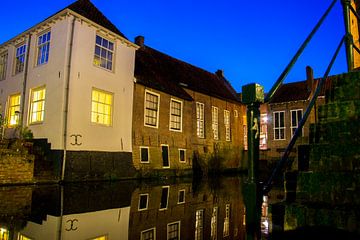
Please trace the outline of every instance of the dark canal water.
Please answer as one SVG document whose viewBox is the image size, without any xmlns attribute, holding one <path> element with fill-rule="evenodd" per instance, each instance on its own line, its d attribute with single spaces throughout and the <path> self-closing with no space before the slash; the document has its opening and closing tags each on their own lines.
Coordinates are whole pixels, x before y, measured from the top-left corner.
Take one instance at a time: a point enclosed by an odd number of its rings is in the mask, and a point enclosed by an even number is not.
<svg viewBox="0 0 360 240">
<path fill-rule="evenodd" d="M 240 177 L 233 177 L 213 180 L 166 180 L 154 182 L 136 181 L 91 183 L 83 184 L 23 186 L 0 187 L 0 240 L 23 240 L 32 239 L 41 240 L 74 239 L 78 240 L 153 239 L 245 239 L 245 209 L 242 191 L 244 179 Z M 263 219 L 263 231 L 267 230 L 267 220 Z"/>
</svg>

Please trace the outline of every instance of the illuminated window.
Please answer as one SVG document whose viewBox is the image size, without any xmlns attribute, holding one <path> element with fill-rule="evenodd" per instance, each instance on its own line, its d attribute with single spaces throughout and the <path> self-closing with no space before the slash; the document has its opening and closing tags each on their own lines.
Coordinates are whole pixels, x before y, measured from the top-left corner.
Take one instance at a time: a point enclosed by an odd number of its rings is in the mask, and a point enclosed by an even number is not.
<svg viewBox="0 0 360 240">
<path fill-rule="evenodd" d="M 186 150 L 184 149 L 179 149 L 179 162 L 184 163 L 186 162 Z"/>
<path fill-rule="evenodd" d="M 7 115 L 8 121 L 8 125 L 10 126 L 14 126 L 19 124 L 20 110 L 20 94 L 15 94 L 17 95 L 11 95 L 9 98 L 8 117 Z"/>
<path fill-rule="evenodd" d="M 161 200 L 160 205 L 160 209 L 158 210 L 163 210 L 167 209 L 168 205 L 169 192 L 169 188 L 171 187 L 167 186 L 164 186 L 163 188 L 162 186 Z"/>
<path fill-rule="evenodd" d="M 113 98 L 113 94 L 96 89 L 92 89 L 92 105 L 91 118 L 91 122 L 101 124 L 108 126 L 112 125 L 112 112 Z"/>
<path fill-rule="evenodd" d="M 155 240 L 156 238 L 156 233 L 155 228 L 150 228 L 152 229 L 148 229 L 141 232 L 141 238 L 139 239 L 144 240 Z"/>
<path fill-rule="evenodd" d="M 183 190 L 179 190 L 178 195 L 178 204 L 186 203 L 185 202 L 185 189 L 181 189 Z"/>
<path fill-rule="evenodd" d="M 140 147 L 140 159 L 141 163 L 149 163 L 149 148 L 147 147 Z"/>
<path fill-rule="evenodd" d="M 225 213 L 224 226 L 223 231 L 223 235 L 224 237 L 229 236 L 230 219 L 230 204 L 226 204 Z"/>
<path fill-rule="evenodd" d="M 39 36 L 38 35 L 37 50 L 37 65 L 41 65 L 47 63 L 49 58 L 50 45 L 51 31 L 44 33 Z"/>
<path fill-rule="evenodd" d="M 26 49 L 26 45 L 24 44 L 22 45 L 17 47 L 16 51 L 15 62 L 15 74 L 20 73 L 24 70 L 25 59 Z"/>
<path fill-rule="evenodd" d="M 276 111 L 278 112 L 274 112 L 274 139 L 277 140 L 285 140 L 285 111 Z"/>
<path fill-rule="evenodd" d="M 204 216 L 204 210 L 202 209 L 196 211 L 195 222 L 195 240 L 203 240 L 203 234 Z"/>
<path fill-rule="evenodd" d="M 234 117 L 237 118 L 238 116 L 238 111 L 236 110 L 234 110 Z"/>
<path fill-rule="evenodd" d="M 178 222 L 171 223 L 167 225 L 167 240 L 179 240 L 180 238 L 180 221 Z"/>
<path fill-rule="evenodd" d="M 40 87 L 42 88 L 33 89 L 31 92 L 30 114 L 29 124 L 30 123 L 39 123 L 44 121 L 45 105 L 45 87 Z"/>
<path fill-rule="evenodd" d="M 139 201 L 138 210 L 140 211 L 142 210 L 146 210 L 148 207 L 148 202 L 149 194 L 140 194 L 139 197 Z"/>
<path fill-rule="evenodd" d="M 267 120 L 268 122 L 267 114 L 261 114 L 260 117 L 260 149 L 267 149 L 267 137 L 268 139 L 267 132 Z"/>
<path fill-rule="evenodd" d="M 9 240 L 9 231 L 7 229 L 1 228 L 0 229 L 0 240 Z"/>
<path fill-rule="evenodd" d="M 214 207 L 213 210 L 211 218 L 211 240 L 216 240 L 217 238 L 217 225 L 218 211 L 218 207 Z"/>
<path fill-rule="evenodd" d="M 170 107 L 170 130 L 181 131 L 182 129 L 182 103 L 183 102 L 172 99 L 171 98 Z"/>
<path fill-rule="evenodd" d="M 145 126 L 153 127 L 157 127 L 158 125 L 159 102 L 160 96 L 157 94 L 147 91 L 145 93 L 145 105 L 144 118 L 144 122 Z"/>
<path fill-rule="evenodd" d="M 8 53 L 6 52 L 1 54 L 0 55 L 0 80 L 4 80 L 6 77 L 6 73 L 7 63 Z"/>
<path fill-rule="evenodd" d="M 290 111 L 291 115 L 291 133 L 292 135 L 290 136 L 293 136 L 295 132 L 298 127 L 298 126 L 303 114 L 303 110 L 302 109 L 298 109 L 296 110 L 292 110 Z M 302 132 L 301 131 L 299 136 L 302 136 Z"/>
<path fill-rule="evenodd" d="M 230 111 L 226 110 L 224 110 L 224 117 L 225 133 L 225 137 L 226 141 L 230 141 L 231 139 L 231 134 L 230 117 Z"/>
<path fill-rule="evenodd" d="M 114 43 L 108 40 L 97 35 L 96 36 L 96 40 L 94 58 L 94 65 L 99 66 L 106 69 L 111 70 L 113 69 L 113 65 L 114 47 Z"/>
<path fill-rule="evenodd" d="M 27 237 L 19 233 L 17 240 L 32 240 L 32 238 Z M 94 240 L 98 240 L 98 239 L 94 239 Z M 103 240 L 101 239 L 99 239 L 99 240 Z"/>
<path fill-rule="evenodd" d="M 245 114 L 243 117 L 243 127 L 244 143 L 244 150 L 248 150 L 248 144 L 247 140 L 248 142 L 247 137 L 248 133 L 247 126 L 247 118 Z"/>
<path fill-rule="evenodd" d="M 214 140 L 218 140 L 219 139 L 219 135 L 218 118 L 218 108 L 214 106 L 212 106 L 212 126 L 213 136 Z"/>
<path fill-rule="evenodd" d="M 204 133 L 204 104 L 199 102 L 196 102 L 196 106 L 197 124 L 197 136 L 200 138 L 204 138 L 205 134 Z"/>
</svg>

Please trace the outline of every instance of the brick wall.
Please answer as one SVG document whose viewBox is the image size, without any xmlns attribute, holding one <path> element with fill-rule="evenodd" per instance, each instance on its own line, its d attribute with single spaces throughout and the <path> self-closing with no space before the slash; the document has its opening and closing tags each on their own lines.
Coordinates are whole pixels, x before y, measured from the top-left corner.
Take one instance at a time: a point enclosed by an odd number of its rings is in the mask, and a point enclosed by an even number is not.
<svg viewBox="0 0 360 240">
<path fill-rule="evenodd" d="M 0 184 L 17 183 L 27 183 L 32 182 L 33 178 L 34 166 L 34 157 L 20 150 L 16 149 L 12 150 L 13 149 L 0 149 Z"/>
</svg>

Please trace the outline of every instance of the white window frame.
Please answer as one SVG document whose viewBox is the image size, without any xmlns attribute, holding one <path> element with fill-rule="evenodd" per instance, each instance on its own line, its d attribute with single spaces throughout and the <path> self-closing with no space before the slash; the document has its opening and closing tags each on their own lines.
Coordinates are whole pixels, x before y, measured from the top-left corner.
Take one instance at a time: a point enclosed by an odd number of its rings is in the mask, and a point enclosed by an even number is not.
<svg viewBox="0 0 360 240">
<path fill-rule="evenodd" d="M 181 149 L 180 147 L 179 152 L 179 162 L 182 163 L 186 163 L 186 149 Z M 184 151 L 184 161 L 181 161 L 181 151 Z"/>
<path fill-rule="evenodd" d="M 238 111 L 236 110 L 234 110 L 234 117 L 237 118 L 238 116 Z"/>
<path fill-rule="evenodd" d="M 211 217 L 211 236 L 210 236 L 212 240 L 218 239 L 217 238 L 217 232 L 218 216 L 218 207 L 216 206 L 214 207 L 213 208 L 213 209 Z"/>
<path fill-rule="evenodd" d="M 197 240 L 202 240 L 204 237 L 204 209 L 197 209 L 195 213 L 195 235 L 194 239 Z"/>
<path fill-rule="evenodd" d="M 159 211 L 163 211 L 168 209 L 169 201 L 170 190 L 170 186 L 162 186 L 160 200 L 160 204 Z M 167 199 L 166 203 L 166 207 L 162 207 L 161 209 L 162 192 L 164 188 L 165 189 L 166 188 L 168 189 L 167 194 L 167 198 L 165 199 Z"/>
<path fill-rule="evenodd" d="M 292 138 L 294 134 L 296 129 L 298 128 L 299 124 L 299 123 L 301 119 L 298 119 L 298 114 L 297 114 L 300 110 L 301 114 L 301 117 L 303 117 L 303 109 L 294 109 L 290 110 L 290 126 L 291 132 L 291 136 Z M 296 124 L 294 127 L 293 122 L 293 112 L 296 112 Z M 301 131 L 302 136 L 304 135 L 303 132 L 304 132 L 304 128 L 302 128 L 302 133 Z"/>
<path fill-rule="evenodd" d="M 115 48 L 116 46 L 114 41 L 109 39 L 105 37 L 100 34 L 96 34 L 95 38 L 94 53 L 93 63 L 94 65 L 95 66 L 108 71 L 113 72 L 114 72 L 115 54 Z M 102 56 L 102 52 L 105 52 L 105 56 Z M 100 38 L 100 43 L 97 42 L 98 38 Z M 106 43 L 103 42 L 107 41 L 107 46 L 103 45 L 106 44 Z M 112 46 L 112 50 L 110 47 L 110 42 Z M 110 63 L 110 67 L 108 67 L 109 62 Z M 103 64 L 103 60 L 105 64 L 104 66 Z M 112 56 L 110 60 L 110 55 Z M 99 50 L 99 52 L 96 51 Z"/>
<path fill-rule="evenodd" d="M 213 138 L 214 140 L 218 140 L 219 138 L 219 111 L 218 107 L 214 106 L 212 106 L 212 124 Z"/>
<path fill-rule="evenodd" d="M 186 190 L 184 189 L 182 189 L 178 191 L 178 200 L 177 204 L 184 204 L 186 201 Z M 183 193 L 184 199 L 183 197 L 183 201 L 180 201 L 180 194 Z"/>
<path fill-rule="evenodd" d="M 224 224 L 223 233 L 223 237 L 226 237 L 230 235 L 230 204 L 226 204 L 225 207 L 225 213 Z"/>
<path fill-rule="evenodd" d="M 156 240 L 156 228 L 155 227 L 141 231 L 140 236 L 140 240 L 144 240 L 143 235 L 145 233 L 149 231 L 153 231 L 153 234 L 154 238 L 152 239 Z"/>
<path fill-rule="evenodd" d="M 170 168 L 171 163 L 170 160 L 170 148 L 168 144 L 162 144 L 160 145 L 161 149 L 161 161 L 163 161 L 162 148 L 163 147 L 167 147 L 167 152 L 168 162 L 168 166 L 164 166 L 161 168 L 166 168 L 164 169 Z"/>
<path fill-rule="evenodd" d="M 273 122 L 274 136 L 274 140 L 286 140 L 286 131 L 285 120 L 286 116 L 285 115 L 285 111 L 274 111 L 273 114 Z M 281 113 L 283 113 L 284 118 L 283 120 L 284 126 L 282 127 L 280 126 L 281 120 Z M 284 133 L 284 138 L 281 138 L 281 134 L 280 134 L 283 129 Z M 278 133 L 279 138 L 276 138 L 276 131 L 279 131 L 279 135 Z M 276 115 L 278 115 L 278 123 L 276 123 Z M 278 124 L 278 127 L 276 127 L 276 124 Z"/>
<path fill-rule="evenodd" d="M 26 58 L 27 49 L 27 45 L 26 43 L 22 43 L 22 44 L 17 45 L 15 50 L 14 65 L 14 75 L 21 73 L 24 71 Z"/>
<path fill-rule="evenodd" d="M 175 221 L 177 222 L 172 222 L 167 224 L 167 240 L 171 239 L 168 237 L 170 237 L 169 234 L 169 227 L 170 225 L 174 225 L 174 224 L 178 225 L 177 233 L 177 237 L 176 235 L 177 239 L 181 240 L 179 239 L 181 239 L 180 235 L 181 229 L 181 221 Z"/>
<path fill-rule="evenodd" d="M 183 115 L 183 103 L 182 101 L 171 98 L 170 101 L 169 121 L 169 130 L 172 131 L 178 132 L 182 132 L 182 125 L 183 119 L 182 121 Z M 180 114 L 179 116 L 172 112 L 173 108 L 172 109 L 172 104 L 173 102 L 180 103 Z M 180 119 L 180 123 L 179 121 L 180 127 L 179 129 L 173 127 L 172 124 L 175 121 L 172 121 L 172 117 L 174 116 L 175 117 L 179 117 Z"/>
<path fill-rule="evenodd" d="M 200 138 L 205 138 L 205 116 L 204 103 L 198 102 L 196 102 L 196 112 L 197 130 L 197 136 Z"/>
<path fill-rule="evenodd" d="M 44 64 L 48 63 L 50 54 L 51 33 L 51 30 L 47 30 L 37 35 L 37 41 L 36 60 L 36 66 L 44 65 Z M 41 41 L 40 43 L 40 37 L 42 38 L 46 37 L 46 41 L 45 42 Z"/>
<path fill-rule="evenodd" d="M 147 193 L 142 193 L 144 194 L 139 194 L 138 209 L 138 211 L 144 211 L 148 209 L 149 201 L 149 194 Z M 144 208 L 140 208 L 141 198 L 142 196 L 146 196 L 147 197 L 146 202 L 146 207 Z"/>
<path fill-rule="evenodd" d="M 39 87 L 30 89 L 30 97 L 29 112 L 28 123 L 32 125 L 33 124 L 40 124 L 44 122 L 45 116 L 45 112 L 46 94 L 46 86 L 43 86 Z M 32 115 L 33 115 L 34 105 L 41 102 L 43 102 L 41 111 L 36 111 L 38 112 L 42 112 L 42 115 L 41 120 L 37 121 L 39 120 L 34 121 Z M 44 98 L 39 100 L 34 101 L 34 93 L 42 90 L 44 90 Z"/>
<path fill-rule="evenodd" d="M 145 90 L 144 101 L 144 126 L 154 128 L 158 128 L 159 124 L 159 118 L 160 100 L 160 94 L 153 92 L 154 91 Z M 147 100 L 146 98 L 147 94 L 153 95 L 157 97 L 157 101 L 156 118 L 156 125 L 148 124 L 146 121 L 147 105 Z M 156 111 L 153 109 L 152 109 L 148 108 L 152 111 Z"/>
<path fill-rule="evenodd" d="M 6 79 L 7 69 L 8 57 L 8 53 L 9 52 L 5 51 L 1 53 L 0 54 L 0 80 L 4 80 Z"/>
<path fill-rule="evenodd" d="M 91 113 L 90 120 L 92 124 L 95 124 L 109 127 L 112 126 L 113 122 L 113 113 L 114 97 L 114 93 L 103 90 L 102 89 L 92 88 L 91 95 Z M 108 123 L 104 123 L 96 121 L 93 121 L 92 117 L 93 113 L 97 115 L 97 116 L 102 115 L 106 116 L 108 115 L 103 112 L 97 111 L 93 111 L 93 104 L 97 104 L 97 106 L 101 105 L 105 106 L 110 107 L 110 114 L 108 117 L 110 122 Z M 106 95 L 104 96 L 110 96 L 111 98 L 111 103 L 110 105 L 105 102 L 95 101 L 93 99 L 93 94 L 94 92 L 98 92 L 104 94 Z"/>
<path fill-rule="evenodd" d="M 140 163 L 149 164 L 150 162 L 150 154 L 149 147 L 147 146 L 140 146 Z M 142 161 L 142 149 L 147 149 L 147 151 L 148 161 Z"/>
<path fill-rule="evenodd" d="M 225 140 L 227 141 L 231 141 L 231 128 L 230 111 L 228 110 L 224 110 L 224 119 L 225 135 Z"/>
</svg>

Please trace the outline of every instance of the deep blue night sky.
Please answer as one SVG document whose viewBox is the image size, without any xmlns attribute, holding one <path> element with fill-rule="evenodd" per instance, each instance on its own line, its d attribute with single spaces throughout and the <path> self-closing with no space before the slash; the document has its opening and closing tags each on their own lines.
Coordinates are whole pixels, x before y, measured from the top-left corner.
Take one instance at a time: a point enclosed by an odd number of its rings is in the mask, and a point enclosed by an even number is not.
<svg viewBox="0 0 360 240">
<path fill-rule="evenodd" d="M 138 35 L 145 35 L 145 44 L 177 58 L 212 72 L 223 68 L 226 77 L 233 85 L 237 91 L 241 91 L 241 86 L 251 82 L 256 82 L 265 86 L 267 92 L 283 70 L 302 42 L 310 32 L 330 4 L 333 0 L 260 0 L 256 1 L 242 0 L 226 0 L 222 1 L 202 0 L 157 0 L 153 1 L 139 0 L 91 0 L 131 41 Z M 341 4 L 339 0 L 324 24 L 287 78 L 285 82 L 305 80 L 305 68 L 308 64 L 314 68 L 315 77 L 322 76 L 339 41 L 344 33 L 344 27 Z M 73 0 L 47 0 L 15 1 L 4 0 L 2 4 L 0 43 L 4 42 L 40 22 L 73 2 Z M 343 49 L 333 69 L 332 74 L 346 72 L 345 54 Z"/>
</svg>

